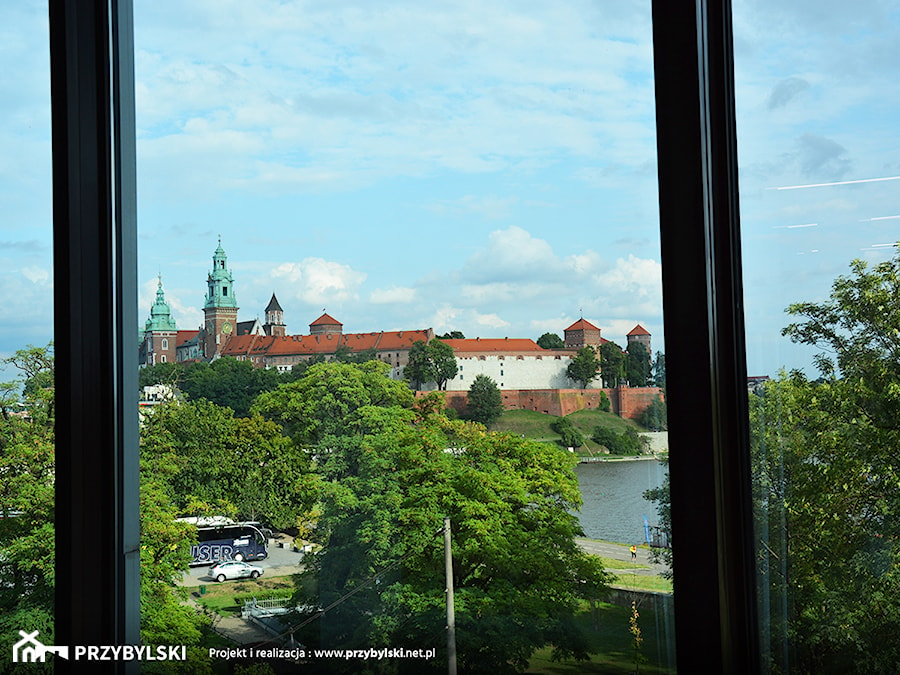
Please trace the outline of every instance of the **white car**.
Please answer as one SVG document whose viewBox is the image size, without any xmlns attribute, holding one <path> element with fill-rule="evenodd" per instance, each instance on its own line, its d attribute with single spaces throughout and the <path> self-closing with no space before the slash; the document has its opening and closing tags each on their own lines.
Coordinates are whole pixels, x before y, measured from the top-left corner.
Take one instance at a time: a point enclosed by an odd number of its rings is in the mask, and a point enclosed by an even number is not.
<svg viewBox="0 0 900 675">
<path fill-rule="evenodd" d="M 264 572 L 263 568 L 255 565 L 240 561 L 231 560 L 217 563 L 209 568 L 209 576 L 219 582 L 223 582 L 227 579 L 234 579 L 245 578 L 256 579 Z"/>
</svg>

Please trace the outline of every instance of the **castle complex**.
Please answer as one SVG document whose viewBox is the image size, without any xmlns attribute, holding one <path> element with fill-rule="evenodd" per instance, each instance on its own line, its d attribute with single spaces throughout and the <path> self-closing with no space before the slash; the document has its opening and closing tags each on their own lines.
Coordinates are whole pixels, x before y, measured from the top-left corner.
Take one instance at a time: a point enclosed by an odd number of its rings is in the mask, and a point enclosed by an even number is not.
<svg viewBox="0 0 900 675">
<path fill-rule="evenodd" d="M 342 323 L 325 312 L 310 324 L 308 334 L 290 335 L 284 322 L 284 311 L 274 293 L 265 309 L 265 324 L 256 319 L 239 322 L 233 277 L 227 265 L 227 257 L 220 240 L 212 259 L 204 305 L 204 323 L 196 330 L 177 330 L 160 279 L 138 352 L 140 365 L 215 359 L 227 355 L 263 367 L 287 371 L 296 364 L 320 357 L 330 360 L 339 350 L 351 353 L 366 352 L 391 366 L 391 378 L 401 379 L 413 344 L 418 341 L 428 342 L 436 338 L 431 328 L 361 333 L 344 333 Z M 543 349 L 533 340 L 525 338 L 449 339 L 444 341 L 453 349 L 459 373 L 445 385 L 448 391 L 467 391 L 477 375 L 487 375 L 503 390 L 555 390 L 571 388 L 574 384 L 566 375 L 566 369 L 579 349 L 586 346 L 597 349 L 606 342 L 597 326 L 582 318 L 564 330 L 564 349 Z M 651 334 L 638 324 L 627 336 L 628 343 L 639 342 L 651 353 Z"/>
</svg>

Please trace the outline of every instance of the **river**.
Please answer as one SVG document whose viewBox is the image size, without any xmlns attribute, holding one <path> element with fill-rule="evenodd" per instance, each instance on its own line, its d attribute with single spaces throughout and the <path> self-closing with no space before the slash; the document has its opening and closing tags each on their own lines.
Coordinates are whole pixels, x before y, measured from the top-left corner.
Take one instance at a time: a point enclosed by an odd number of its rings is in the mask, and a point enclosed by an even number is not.
<svg viewBox="0 0 900 675">
<path fill-rule="evenodd" d="M 626 543 L 641 543 L 645 541 L 644 528 L 644 514 L 652 527 L 657 524 L 656 504 L 649 502 L 642 497 L 644 491 L 662 485 L 667 467 L 655 460 L 580 463 L 576 470 L 584 504 L 578 516 L 586 537 Z"/>
</svg>

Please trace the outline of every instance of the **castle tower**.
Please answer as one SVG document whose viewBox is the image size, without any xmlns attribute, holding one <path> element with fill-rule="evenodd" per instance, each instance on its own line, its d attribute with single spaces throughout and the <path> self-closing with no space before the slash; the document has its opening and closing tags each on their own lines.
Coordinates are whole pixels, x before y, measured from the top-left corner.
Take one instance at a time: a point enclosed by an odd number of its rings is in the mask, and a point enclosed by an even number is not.
<svg viewBox="0 0 900 675">
<path fill-rule="evenodd" d="M 201 342 L 204 357 L 210 359 L 221 352 L 226 342 L 235 331 L 238 308 L 234 292 L 232 275 L 227 266 L 227 257 L 221 245 L 221 237 L 213 256 L 213 266 L 207 281 L 208 287 L 204 307 L 204 323 Z"/>
<path fill-rule="evenodd" d="M 629 345 L 634 342 L 637 342 L 643 344 L 647 353 L 652 359 L 651 342 L 651 334 L 638 323 L 632 331 L 628 333 L 626 337 Z"/>
<path fill-rule="evenodd" d="M 176 362 L 176 344 L 177 330 L 175 321 L 172 317 L 170 307 L 166 301 L 160 275 L 158 282 L 155 301 L 150 310 L 150 316 L 145 324 L 144 335 L 144 341 L 141 352 L 141 361 L 143 365 L 154 365 L 158 363 Z"/>
<path fill-rule="evenodd" d="M 325 313 L 309 325 L 310 335 L 324 335 L 333 334 L 342 335 L 342 324 L 338 321 L 326 313 Z"/>
<path fill-rule="evenodd" d="M 265 310 L 265 318 L 266 322 L 263 326 L 266 335 L 275 336 L 277 337 L 286 335 L 286 327 L 283 321 L 283 310 L 278 301 L 274 292 L 272 297 Z"/>
<path fill-rule="evenodd" d="M 601 329 L 582 318 L 564 330 L 564 335 L 565 347 L 571 349 L 578 349 L 587 346 L 593 347 L 595 350 L 599 348 L 603 341 L 601 337 Z"/>
</svg>

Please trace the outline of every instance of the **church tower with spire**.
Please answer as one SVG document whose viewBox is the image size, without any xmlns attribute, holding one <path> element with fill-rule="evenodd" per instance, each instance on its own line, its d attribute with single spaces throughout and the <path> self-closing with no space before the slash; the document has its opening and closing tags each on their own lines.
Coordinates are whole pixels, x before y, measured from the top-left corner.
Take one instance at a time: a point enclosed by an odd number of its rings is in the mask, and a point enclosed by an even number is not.
<svg viewBox="0 0 900 675">
<path fill-rule="evenodd" d="M 221 236 L 213 256 L 213 265 L 207 280 L 208 287 L 204 305 L 204 325 L 200 335 L 204 358 L 210 359 L 221 353 L 227 340 L 234 334 L 236 329 L 238 308 L 234 291 L 232 274 L 227 267 L 227 257 L 221 245 Z"/>
<path fill-rule="evenodd" d="M 265 310 L 265 319 L 266 323 L 262 326 L 266 335 L 280 337 L 286 335 L 286 326 L 283 320 L 283 310 L 278 301 L 274 292 L 272 297 Z"/>
<path fill-rule="evenodd" d="M 160 276 L 158 282 L 155 301 L 150 310 L 150 316 L 145 323 L 143 344 L 139 354 L 142 365 L 154 365 L 158 363 L 176 362 L 176 344 L 177 332 L 175 320 L 171 315 L 170 306 L 166 300 Z"/>
</svg>

